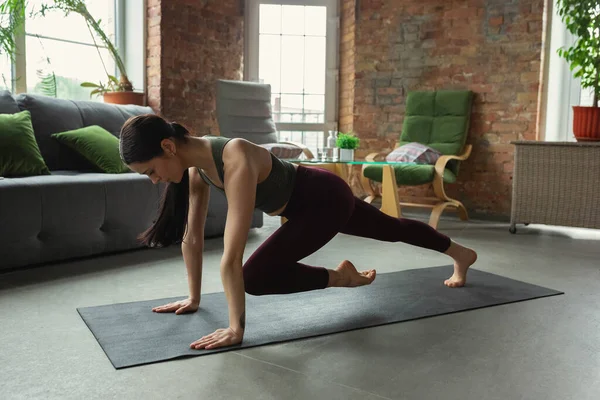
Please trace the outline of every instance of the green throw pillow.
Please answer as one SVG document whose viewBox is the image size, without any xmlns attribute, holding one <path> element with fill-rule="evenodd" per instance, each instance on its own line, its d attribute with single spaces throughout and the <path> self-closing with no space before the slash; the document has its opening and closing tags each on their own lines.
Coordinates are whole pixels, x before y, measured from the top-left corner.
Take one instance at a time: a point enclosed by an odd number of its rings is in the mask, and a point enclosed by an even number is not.
<svg viewBox="0 0 600 400">
<path fill-rule="evenodd" d="M 93 125 L 78 129 L 54 134 L 51 136 L 76 151 L 104 172 L 114 174 L 130 172 L 129 168 L 122 162 L 119 152 L 119 139 L 103 128 L 97 125 Z"/>
<path fill-rule="evenodd" d="M 0 176 L 9 177 L 17 177 L 41 175 L 49 175 L 50 172 L 41 154 L 39 147 L 35 138 L 31 119 L 31 115 L 28 109 L 20 112 L 12 114 L 0 114 Z"/>
</svg>

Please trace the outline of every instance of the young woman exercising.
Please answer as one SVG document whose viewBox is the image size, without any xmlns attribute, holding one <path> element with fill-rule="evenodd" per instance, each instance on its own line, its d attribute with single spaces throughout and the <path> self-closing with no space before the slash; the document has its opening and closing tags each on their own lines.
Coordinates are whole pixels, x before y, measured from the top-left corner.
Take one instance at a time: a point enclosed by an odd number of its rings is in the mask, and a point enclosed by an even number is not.
<svg viewBox="0 0 600 400">
<path fill-rule="evenodd" d="M 237 344 L 242 341 L 245 328 L 245 292 L 254 295 L 284 294 L 333 287 L 353 287 L 370 284 L 375 278 L 376 270 L 357 271 L 350 261 L 344 260 L 334 269 L 307 265 L 297 262 L 325 246 L 338 232 L 388 242 L 402 242 L 447 254 L 454 260 L 454 274 L 443 283 L 450 288 L 465 285 L 467 270 L 477 257 L 475 251 L 458 244 L 424 223 L 410 219 L 390 217 L 354 195 L 346 182 L 334 174 L 324 170 L 299 166 L 279 159 L 267 150 L 246 140 L 214 136 L 194 137 L 180 124 L 169 122 L 157 115 L 143 115 L 130 118 L 122 127 L 120 145 L 121 158 L 133 171 L 149 176 L 153 183 L 167 182 L 157 221 L 140 237 L 147 246 L 163 246 L 182 242 L 182 251 L 188 275 L 189 298 L 154 308 L 154 312 L 194 312 L 199 309 L 205 222 L 208 207 L 209 185 L 213 185 L 227 196 L 228 207 L 220 272 L 229 309 L 229 325 L 190 344 L 192 349 L 210 349 Z M 247 237 L 255 207 L 272 216 L 284 216 L 289 220 L 278 229 L 242 264 Z"/>
</svg>

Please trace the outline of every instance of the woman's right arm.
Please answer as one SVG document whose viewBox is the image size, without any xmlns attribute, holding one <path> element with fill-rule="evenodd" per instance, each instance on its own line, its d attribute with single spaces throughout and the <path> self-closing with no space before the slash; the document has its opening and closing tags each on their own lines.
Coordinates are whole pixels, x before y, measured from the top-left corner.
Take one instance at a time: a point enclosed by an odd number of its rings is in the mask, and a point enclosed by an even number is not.
<svg viewBox="0 0 600 400">
<path fill-rule="evenodd" d="M 207 215 L 210 189 L 208 185 L 201 177 L 199 173 L 194 167 L 189 170 L 189 198 L 187 226 L 182 245 L 182 252 L 187 271 L 189 291 L 189 298 L 184 300 L 173 302 L 168 304 L 155 307 L 151 310 L 161 313 L 172 312 L 179 314 L 198 311 L 200 301 L 202 277 L 202 263 L 204 244 L 204 228 Z"/>
<path fill-rule="evenodd" d="M 201 177 L 196 168 L 191 168 L 189 172 L 189 202 L 188 219 L 186 233 L 183 239 L 182 248 L 183 256 L 187 271 L 190 299 L 195 303 L 200 303 L 202 276 L 202 263 L 204 244 L 204 228 L 207 215 L 210 189 L 208 185 Z"/>
</svg>

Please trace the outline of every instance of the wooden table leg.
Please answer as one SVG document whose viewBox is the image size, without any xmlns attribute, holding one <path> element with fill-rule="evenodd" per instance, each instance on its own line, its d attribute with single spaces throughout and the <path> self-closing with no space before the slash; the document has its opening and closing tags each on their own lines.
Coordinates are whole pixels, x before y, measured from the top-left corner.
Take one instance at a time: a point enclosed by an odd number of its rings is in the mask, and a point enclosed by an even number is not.
<svg viewBox="0 0 600 400">
<path fill-rule="evenodd" d="M 333 164 L 335 168 L 335 173 L 345 181 L 349 184 L 349 180 L 348 167 L 350 166 L 344 163 L 336 163 L 334 164 Z"/>
<path fill-rule="evenodd" d="M 381 199 L 381 211 L 393 217 L 397 218 L 401 218 L 401 213 L 398 195 L 398 189 L 395 177 L 395 172 L 392 165 L 384 165 L 383 168 L 382 194 Z"/>
</svg>

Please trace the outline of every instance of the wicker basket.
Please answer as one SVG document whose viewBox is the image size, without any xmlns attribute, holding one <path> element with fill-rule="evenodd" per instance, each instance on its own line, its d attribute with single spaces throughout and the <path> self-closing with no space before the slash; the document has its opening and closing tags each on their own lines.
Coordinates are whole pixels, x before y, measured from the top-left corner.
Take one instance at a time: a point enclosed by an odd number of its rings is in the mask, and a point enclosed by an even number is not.
<svg viewBox="0 0 600 400">
<path fill-rule="evenodd" d="M 515 157 L 510 232 L 515 233 L 517 223 L 533 223 L 574 227 L 593 228 L 600 228 L 600 142 L 579 143 L 569 142 L 515 141 Z"/>
</svg>

